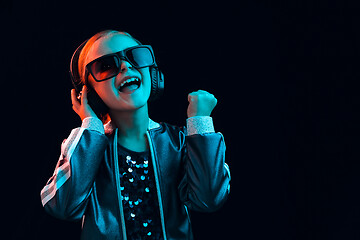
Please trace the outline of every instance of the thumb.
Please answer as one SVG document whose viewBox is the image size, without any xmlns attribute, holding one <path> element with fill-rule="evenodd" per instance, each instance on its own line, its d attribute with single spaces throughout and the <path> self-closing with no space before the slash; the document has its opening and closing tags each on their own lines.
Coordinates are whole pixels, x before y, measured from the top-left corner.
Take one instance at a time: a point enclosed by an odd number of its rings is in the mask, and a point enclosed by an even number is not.
<svg viewBox="0 0 360 240">
<path fill-rule="evenodd" d="M 188 102 L 190 103 L 194 101 L 195 99 L 194 98 L 194 94 L 193 93 L 189 93 L 188 96 Z"/>
</svg>

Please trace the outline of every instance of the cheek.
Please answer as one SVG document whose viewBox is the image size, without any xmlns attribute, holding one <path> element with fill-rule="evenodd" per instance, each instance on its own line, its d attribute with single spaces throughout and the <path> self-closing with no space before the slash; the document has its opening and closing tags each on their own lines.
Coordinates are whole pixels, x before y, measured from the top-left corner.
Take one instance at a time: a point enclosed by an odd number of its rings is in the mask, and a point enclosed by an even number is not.
<svg viewBox="0 0 360 240">
<path fill-rule="evenodd" d="M 110 97 L 110 98 L 114 96 L 115 95 L 114 90 L 114 86 L 113 88 L 114 83 L 114 79 L 110 79 L 102 82 L 91 81 L 91 84 L 97 93 L 102 99 L 106 101 L 105 99 Z"/>
<path fill-rule="evenodd" d="M 149 93 L 151 89 L 151 77 L 149 67 L 145 68 L 139 70 L 142 76 L 142 78 L 143 84 L 147 91 L 148 89 Z"/>
</svg>

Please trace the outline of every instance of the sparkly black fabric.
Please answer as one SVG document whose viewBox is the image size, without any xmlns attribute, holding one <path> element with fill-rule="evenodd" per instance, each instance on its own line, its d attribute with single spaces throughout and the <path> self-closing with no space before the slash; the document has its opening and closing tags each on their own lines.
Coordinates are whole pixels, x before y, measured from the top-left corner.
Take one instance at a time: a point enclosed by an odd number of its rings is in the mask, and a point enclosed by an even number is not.
<svg viewBox="0 0 360 240">
<path fill-rule="evenodd" d="M 163 239 L 159 209 L 154 173 L 149 151 L 143 152 L 134 152 L 119 145 L 119 166 L 121 191 L 127 237 L 127 238 L 132 240 L 153 239 L 159 240 Z"/>
</svg>

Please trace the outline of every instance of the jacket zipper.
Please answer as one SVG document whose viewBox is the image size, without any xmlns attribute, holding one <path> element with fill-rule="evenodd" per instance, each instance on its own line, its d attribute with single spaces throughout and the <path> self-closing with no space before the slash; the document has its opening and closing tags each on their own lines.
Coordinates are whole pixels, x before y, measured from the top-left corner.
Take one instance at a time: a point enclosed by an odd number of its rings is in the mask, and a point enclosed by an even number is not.
<svg viewBox="0 0 360 240">
<path fill-rule="evenodd" d="M 158 177 L 158 173 L 157 169 L 155 153 L 154 152 L 152 140 L 150 136 L 149 130 L 146 132 L 149 144 L 149 145 L 153 167 L 155 179 L 157 192 L 159 206 L 160 216 L 162 228 L 163 236 L 164 240 L 167 240 L 165 228 L 165 224 L 164 217 L 162 201 L 160 189 L 160 186 Z"/>
<path fill-rule="evenodd" d="M 113 144 L 113 151 L 114 155 L 113 160 L 114 158 L 115 173 L 115 177 L 117 193 L 119 206 L 120 214 L 121 220 L 120 218 L 122 229 L 123 239 L 126 240 L 127 240 L 126 230 L 124 214 L 122 201 L 121 190 L 120 182 L 119 169 L 118 155 L 117 146 L 117 140 L 118 130 L 117 127 L 115 130 L 115 134 Z"/>
</svg>

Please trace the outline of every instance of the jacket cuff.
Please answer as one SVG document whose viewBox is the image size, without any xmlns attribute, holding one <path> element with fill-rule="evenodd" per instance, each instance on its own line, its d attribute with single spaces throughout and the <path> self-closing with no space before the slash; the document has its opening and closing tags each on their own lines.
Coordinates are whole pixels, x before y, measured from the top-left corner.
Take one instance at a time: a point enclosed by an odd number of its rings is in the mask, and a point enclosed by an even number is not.
<svg viewBox="0 0 360 240">
<path fill-rule="evenodd" d="M 215 132 L 213 122 L 212 117 L 208 116 L 198 116 L 194 117 L 191 117 L 186 120 L 187 130 L 187 136 L 198 134 L 209 133 L 213 133 Z"/>
<path fill-rule="evenodd" d="M 102 121 L 96 117 L 88 117 L 84 119 L 83 119 L 81 127 L 86 129 L 88 130 L 92 130 L 97 131 L 103 134 L 105 134 L 104 127 Z"/>
</svg>

